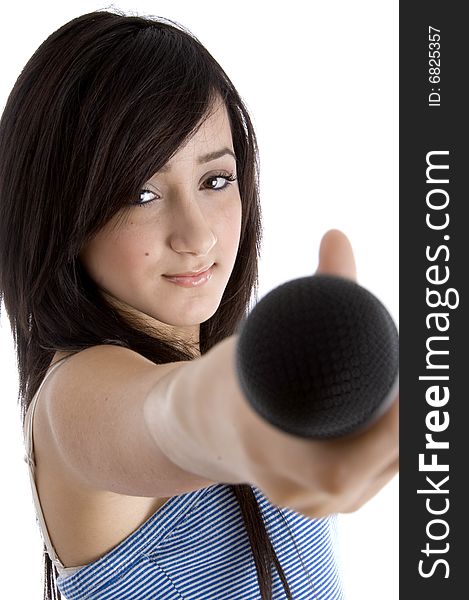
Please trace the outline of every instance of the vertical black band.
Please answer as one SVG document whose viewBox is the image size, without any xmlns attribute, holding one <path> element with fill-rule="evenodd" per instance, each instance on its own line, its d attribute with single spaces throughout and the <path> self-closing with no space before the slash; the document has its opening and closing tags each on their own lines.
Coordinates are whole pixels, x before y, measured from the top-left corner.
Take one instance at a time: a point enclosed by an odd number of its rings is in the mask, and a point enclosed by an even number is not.
<svg viewBox="0 0 469 600">
<path fill-rule="evenodd" d="M 465 379 L 469 370 L 466 338 L 469 333 L 467 322 L 469 243 L 468 213 L 469 131 L 468 75 L 469 71 L 468 24 L 463 15 L 464 2 L 400 2 L 400 275 L 400 364 L 401 398 L 400 519 L 400 598 L 450 599 L 466 597 L 467 514 L 469 435 L 467 424 L 469 396 Z"/>
</svg>

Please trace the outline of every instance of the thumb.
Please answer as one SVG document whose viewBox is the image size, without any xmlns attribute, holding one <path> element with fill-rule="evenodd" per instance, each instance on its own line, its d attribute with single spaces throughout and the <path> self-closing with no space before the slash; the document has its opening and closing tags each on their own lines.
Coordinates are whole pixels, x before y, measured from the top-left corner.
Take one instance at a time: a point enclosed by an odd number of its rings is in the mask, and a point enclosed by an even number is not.
<svg viewBox="0 0 469 600">
<path fill-rule="evenodd" d="M 343 232 L 337 229 L 331 229 L 325 233 L 321 240 L 319 252 L 319 263 L 315 274 L 325 274 L 336 275 L 356 281 L 356 266 L 353 251 L 350 242 Z"/>
</svg>

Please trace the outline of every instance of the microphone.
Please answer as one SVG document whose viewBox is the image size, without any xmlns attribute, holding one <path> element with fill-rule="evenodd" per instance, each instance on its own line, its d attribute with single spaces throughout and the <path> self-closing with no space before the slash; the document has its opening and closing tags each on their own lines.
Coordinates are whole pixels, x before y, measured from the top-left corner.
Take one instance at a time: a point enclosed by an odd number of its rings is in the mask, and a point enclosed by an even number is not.
<svg viewBox="0 0 469 600">
<path fill-rule="evenodd" d="M 355 434 L 367 428 L 390 406 L 398 390 L 399 335 L 395 323 L 384 305 L 368 290 L 351 280 L 333 275 L 319 274 L 289 281 L 273 289 L 257 303 L 241 326 L 236 351 L 236 369 L 242 391 L 250 404 L 258 414 L 275 427 L 296 436 L 314 439 L 325 439 Z"/>
</svg>

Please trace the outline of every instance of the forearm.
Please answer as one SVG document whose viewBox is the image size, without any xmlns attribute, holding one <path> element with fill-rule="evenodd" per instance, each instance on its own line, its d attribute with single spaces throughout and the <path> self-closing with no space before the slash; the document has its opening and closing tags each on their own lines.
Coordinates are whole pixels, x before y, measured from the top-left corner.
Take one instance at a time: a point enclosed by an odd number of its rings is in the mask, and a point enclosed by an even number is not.
<svg viewBox="0 0 469 600">
<path fill-rule="evenodd" d="M 159 446 L 169 459 L 183 469 L 214 481 L 225 483 L 250 483 L 250 460 L 248 456 L 247 431 L 252 428 L 254 416 L 241 391 L 235 374 L 235 360 L 236 336 L 230 336 L 201 357 L 183 365 L 163 377 L 148 398 L 150 410 L 146 410 L 148 425 Z"/>
</svg>

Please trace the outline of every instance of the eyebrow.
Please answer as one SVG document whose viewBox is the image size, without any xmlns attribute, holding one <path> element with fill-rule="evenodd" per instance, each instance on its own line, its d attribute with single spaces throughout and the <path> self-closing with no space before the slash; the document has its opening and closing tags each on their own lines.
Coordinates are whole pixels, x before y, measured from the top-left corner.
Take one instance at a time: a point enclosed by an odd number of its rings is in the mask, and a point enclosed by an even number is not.
<svg viewBox="0 0 469 600">
<path fill-rule="evenodd" d="M 198 164 L 203 164 L 211 161 L 221 157 L 228 154 L 232 156 L 236 160 L 237 160 L 236 156 L 232 150 L 226 147 L 200 156 L 199 156 L 197 160 Z M 171 170 L 171 166 L 167 164 L 159 168 L 159 172 L 167 172 Z"/>
</svg>

